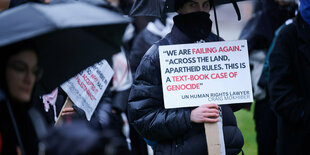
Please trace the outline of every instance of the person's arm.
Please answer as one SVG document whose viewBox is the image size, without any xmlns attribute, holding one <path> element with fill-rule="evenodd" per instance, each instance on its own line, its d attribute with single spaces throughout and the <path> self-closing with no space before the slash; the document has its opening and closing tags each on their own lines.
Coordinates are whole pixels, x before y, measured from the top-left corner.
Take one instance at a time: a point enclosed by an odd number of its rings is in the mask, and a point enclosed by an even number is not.
<svg viewBox="0 0 310 155">
<path fill-rule="evenodd" d="M 159 62 L 158 53 L 155 54 L 150 52 L 145 55 L 142 60 L 137 70 L 136 75 L 135 81 L 132 87 L 129 97 L 129 104 L 128 109 L 129 121 L 138 132 L 145 138 L 152 140 L 172 139 L 178 136 L 183 135 L 191 128 L 191 123 L 190 119 L 191 109 L 189 108 L 167 109 L 164 108 L 162 87 L 161 83 L 161 79 Z M 150 50 L 156 50 L 152 52 L 158 52 L 157 46 L 153 46 Z"/>
</svg>

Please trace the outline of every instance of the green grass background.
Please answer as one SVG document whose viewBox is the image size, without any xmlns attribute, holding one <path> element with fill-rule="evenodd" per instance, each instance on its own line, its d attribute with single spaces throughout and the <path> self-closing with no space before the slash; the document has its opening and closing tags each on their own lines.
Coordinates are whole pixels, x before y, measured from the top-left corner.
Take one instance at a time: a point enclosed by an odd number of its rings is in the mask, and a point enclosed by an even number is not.
<svg viewBox="0 0 310 155">
<path fill-rule="evenodd" d="M 238 126 L 240 129 L 243 135 L 244 139 L 244 143 L 243 150 L 245 155 L 257 155 L 257 149 L 256 134 L 254 120 L 254 104 L 252 104 L 251 109 L 250 111 L 244 110 L 245 109 L 240 110 L 237 112 L 235 112 L 235 115 L 237 119 Z M 239 154 L 241 155 L 241 153 Z"/>
</svg>

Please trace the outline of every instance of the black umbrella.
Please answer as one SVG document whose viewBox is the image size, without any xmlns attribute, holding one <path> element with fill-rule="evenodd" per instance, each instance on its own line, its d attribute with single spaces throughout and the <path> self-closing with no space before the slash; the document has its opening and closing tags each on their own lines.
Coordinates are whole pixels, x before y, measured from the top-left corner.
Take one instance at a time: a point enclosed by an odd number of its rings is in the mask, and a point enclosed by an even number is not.
<svg viewBox="0 0 310 155">
<path fill-rule="evenodd" d="M 124 31 L 130 19 L 118 13 L 92 5 L 80 2 L 49 5 L 29 3 L 10 9 L 0 14 L 0 47 L 13 44 L 24 40 L 31 39 L 35 40 L 37 48 L 40 66 L 45 70 L 41 82 L 46 91 L 50 91 L 82 70 L 103 59 L 111 57 L 114 53 L 118 52 L 121 44 L 121 39 Z"/>
<path fill-rule="evenodd" d="M 135 0 L 135 1 L 131 10 L 130 13 L 131 16 L 144 16 L 163 17 L 166 12 L 175 12 L 174 5 L 174 1 L 176 0 Z M 213 9 L 214 9 L 215 22 L 216 26 L 217 34 L 219 36 L 218 24 L 217 19 L 216 10 L 216 6 L 219 5 L 230 3 L 232 3 L 234 7 L 238 17 L 238 20 L 241 20 L 241 16 L 239 8 L 237 4 L 238 1 L 245 1 L 243 0 L 212 0 L 212 1 L 214 5 Z"/>
<path fill-rule="evenodd" d="M 163 16 L 165 12 L 173 12 L 175 11 L 174 6 L 174 0 L 135 0 L 135 1 L 131 10 L 130 13 L 131 16 L 148 16 L 161 17 Z M 223 4 L 232 3 L 233 3 L 238 15 L 238 17 L 240 16 L 240 12 L 236 2 L 241 1 L 245 1 L 243 0 L 213 0 L 215 6 Z"/>
<path fill-rule="evenodd" d="M 39 61 L 45 72 L 41 82 L 46 91 L 50 91 L 82 70 L 91 65 L 105 58 L 109 58 L 113 53 L 118 52 L 121 44 L 121 39 L 126 26 L 130 21 L 130 19 L 110 10 L 79 2 L 72 3 L 48 5 L 30 3 L 19 6 L 0 13 L 0 55 L 4 55 L 7 53 L 1 53 L 1 47 L 13 45 L 16 43 L 30 39 L 35 41 Z M 8 100 L 6 100 L 7 105 L 22 153 L 25 154 L 16 123 Z M 0 88 L 0 100 L 5 100 L 5 97 Z"/>
</svg>

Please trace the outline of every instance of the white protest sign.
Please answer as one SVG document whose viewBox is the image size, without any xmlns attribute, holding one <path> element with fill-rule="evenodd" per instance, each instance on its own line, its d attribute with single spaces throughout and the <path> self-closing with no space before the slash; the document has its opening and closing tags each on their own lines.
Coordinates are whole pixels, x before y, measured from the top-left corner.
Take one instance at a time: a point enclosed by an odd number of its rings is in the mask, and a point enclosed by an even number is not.
<svg viewBox="0 0 310 155">
<path fill-rule="evenodd" d="M 68 95 L 75 105 L 85 111 L 86 116 L 88 120 L 90 120 L 92 115 L 98 104 L 114 73 L 113 69 L 110 66 L 106 60 L 102 60 L 102 61 L 84 70 L 63 84 L 62 83 L 61 87 Z"/>
<path fill-rule="evenodd" d="M 162 83 L 165 108 L 192 107 L 210 103 L 225 104 L 253 102 L 253 97 L 249 64 L 248 49 L 246 40 L 241 40 L 237 41 L 228 41 L 205 43 L 187 44 L 173 45 L 159 46 L 160 65 L 161 69 Z"/>
</svg>

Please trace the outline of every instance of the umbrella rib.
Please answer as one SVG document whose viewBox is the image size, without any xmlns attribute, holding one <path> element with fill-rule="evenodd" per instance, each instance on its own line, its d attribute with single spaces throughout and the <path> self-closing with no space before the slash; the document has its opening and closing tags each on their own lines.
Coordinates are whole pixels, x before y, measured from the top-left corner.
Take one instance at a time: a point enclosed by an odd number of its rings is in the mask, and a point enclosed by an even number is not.
<svg viewBox="0 0 310 155">
<path fill-rule="evenodd" d="M 52 26 L 56 28 L 54 30 L 58 29 L 58 24 L 57 24 L 53 22 L 49 22 L 52 21 L 50 17 L 46 14 L 43 12 L 38 10 L 42 10 L 38 7 L 50 7 L 48 6 L 42 6 L 43 4 L 34 4 L 34 6 L 31 6 L 35 8 L 34 10 L 45 19 L 49 19 L 47 20 L 46 20 L 50 25 L 54 25 Z M 46 5 L 45 3 L 44 5 Z M 40 6 L 38 5 L 42 5 Z"/>
</svg>

